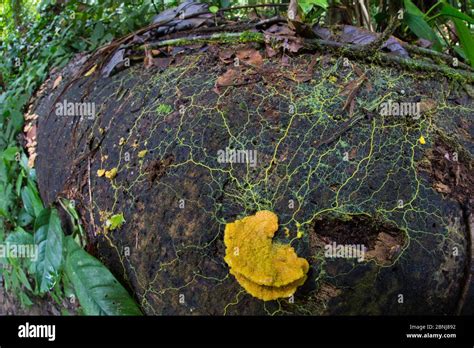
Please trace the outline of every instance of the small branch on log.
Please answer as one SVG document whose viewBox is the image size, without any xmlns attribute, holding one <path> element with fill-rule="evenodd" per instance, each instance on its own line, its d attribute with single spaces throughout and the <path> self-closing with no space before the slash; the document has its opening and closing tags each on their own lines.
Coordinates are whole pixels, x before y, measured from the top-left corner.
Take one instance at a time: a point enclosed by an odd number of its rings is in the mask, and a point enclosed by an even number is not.
<svg viewBox="0 0 474 348">
<path fill-rule="evenodd" d="M 452 68 L 448 66 L 435 64 L 420 60 L 410 58 L 406 58 L 382 52 L 377 52 L 373 55 L 368 55 L 366 50 L 361 49 L 360 45 L 352 45 L 334 41 L 315 39 L 304 40 L 306 49 L 328 49 L 338 54 L 353 58 L 375 63 L 386 63 L 398 65 L 409 70 L 419 71 L 436 72 L 441 73 L 447 77 L 457 80 L 473 83 L 474 81 L 474 74 L 470 71 Z"/>
<path fill-rule="evenodd" d="M 452 66 L 454 57 L 443 53 L 426 48 L 408 44 L 409 43 L 401 43 L 402 47 L 403 47 L 410 53 L 412 53 L 433 58 L 441 59 L 443 61 L 448 65 Z M 465 70 L 474 71 L 472 67 L 458 60 L 458 66 Z"/>
<path fill-rule="evenodd" d="M 365 47 L 362 49 L 366 49 L 368 54 L 372 54 L 381 49 L 382 45 L 386 42 L 395 31 L 399 25 L 400 23 L 397 17 L 391 17 L 387 26 L 383 33 L 378 36 L 377 39 L 367 45 L 362 46 Z"/>
<path fill-rule="evenodd" d="M 288 4 L 274 4 L 268 3 L 270 4 L 262 4 L 246 5 L 236 6 L 232 7 L 222 8 L 218 10 L 218 14 L 220 12 L 232 11 L 242 9 L 250 9 L 266 7 L 288 7 Z"/>
<path fill-rule="evenodd" d="M 333 41 L 317 39 L 303 39 L 304 47 L 309 50 L 329 50 L 341 55 L 374 63 L 395 64 L 410 70 L 420 71 L 435 72 L 440 73 L 450 78 L 457 80 L 465 81 L 470 83 L 474 83 L 474 73 L 468 70 L 456 69 L 443 65 L 439 65 L 418 59 L 406 58 L 378 51 L 373 54 L 368 54 L 365 46 L 344 43 Z M 223 32 L 206 35 L 196 35 L 152 42 L 145 44 L 149 48 L 156 48 L 166 46 L 178 46 L 196 43 L 256 42 L 261 43 L 265 42 L 264 34 L 257 32 L 231 32 Z M 138 48 L 144 50 L 144 44 Z"/>
</svg>

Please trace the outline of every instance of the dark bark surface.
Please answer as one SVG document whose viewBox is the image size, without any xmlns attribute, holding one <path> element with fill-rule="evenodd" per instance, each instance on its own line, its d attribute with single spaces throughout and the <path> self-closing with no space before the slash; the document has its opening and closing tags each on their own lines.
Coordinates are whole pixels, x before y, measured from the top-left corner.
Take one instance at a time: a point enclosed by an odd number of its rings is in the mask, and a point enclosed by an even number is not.
<svg viewBox="0 0 474 348">
<path fill-rule="evenodd" d="M 39 115 L 37 173 L 42 198 L 49 203 L 60 197 L 74 198 L 89 232 L 91 250 L 131 289 L 147 314 L 455 314 L 464 288 L 471 257 L 467 218 L 472 207 L 473 103 L 460 84 L 434 74 L 411 72 L 357 62 L 345 65 L 343 58 L 321 54 L 300 54 L 287 60 L 265 57 L 259 46 L 201 46 L 174 56 L 173 60 L 146 70 L 141 63 L 107 78 L 84 77 L 74 83 L 58 101 L 95 103 L 96 114 L 93 118 L 57 115 L 53 103 L 64 84 L 40 99 L 35 112 Z M 311 267 L 307 282 L 295 292 L 294 302 L 284 299 L 265 303 L 246 294 L 233 277 L 224 261 L 223 235 L 225 224 L 264 209 L 277 213 L 280 225 L 276 240 L 293 245 L 299 256 L 307 258 Z M 325 245 L 332 244 L 363 244 L 368 248 L 365 261 L 325 257 Z M 381 103 L 389 101 L 421 103 L 421 117 L 381 115 Z M 257 151 L 256 167 L 243 163 L 219 163 L 218 151 L 228 149 Z M 122 212 L 126 221 L 120 228 L 108 230 L 106 220 Z M 97 174 L 99 169 L 109 171 L 116 167 L 117 175 L 111 180 Z M 233 66 L 232 52 L 243 57 L 243 65 Z M 229 49 L 229 58 L 221 53 Z"/>
</svg>

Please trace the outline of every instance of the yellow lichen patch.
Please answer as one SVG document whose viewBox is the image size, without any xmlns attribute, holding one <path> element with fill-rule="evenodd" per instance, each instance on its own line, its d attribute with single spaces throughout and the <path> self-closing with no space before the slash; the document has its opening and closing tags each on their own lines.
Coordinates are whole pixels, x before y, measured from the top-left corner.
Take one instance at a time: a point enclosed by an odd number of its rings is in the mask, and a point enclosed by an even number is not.
<svg viewBox="0 0 474 348">
<path fill-rule="evenodd" d="M 97 175 L 98 177 L 102 177 L 105 173 L 105 170 L 104 169 L 101 169 L 97 170 Z"/>
<path fill-rule="evenodd" d="M 254 215 L 226 224 L 224 242 L 226 246 L 226 253 L 225 260 L 231 269 L 231 273 L 235 276 L 238 282 L 252 295 L 263 300 L 271 300 L 281 297 L 287 297 L 294 293 L 299 285 L 304 283 L 309 267 L 308 263 L 304 258 L 299 258 L 294 250 L 290 245 L 273 243 L 272 239 L 278 228 L 278 217 L 271 211 L 259 211 Z"/>
<path fill-rule="evenodd" d="M 139 151 L 138 156 L 140 158 L 142 158 L 146 155 L 147 151 L 148 150 L 141 150 L 143 151 Z"/>
</svg>

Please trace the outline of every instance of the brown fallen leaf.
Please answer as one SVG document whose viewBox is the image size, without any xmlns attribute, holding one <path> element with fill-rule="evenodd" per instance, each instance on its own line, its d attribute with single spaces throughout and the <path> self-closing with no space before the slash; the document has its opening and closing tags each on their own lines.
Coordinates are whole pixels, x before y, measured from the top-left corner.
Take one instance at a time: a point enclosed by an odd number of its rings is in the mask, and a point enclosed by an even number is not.
<svg viewBox="0 0 474 348">
<path fill-rule="evenodd" d="M 53 84 L 52 90 L 53 88 L 53 90 L 58 87 L 62 80 L 62 75 L 59 75 L 55 80 Z"/>
<path fill-rule="evenodd" d="M 152 53 L 149 49 L 145 47 L 145 51 L 144 66 L 147 69 L 151 68 L 153 65 L 153 58 L 154 60 Z"/>
<path fill-rule="evenodd" d="M 346 102 L 343 107 L 343 110 L 347 110 L 349 113 L 349 115 L 352 115 L 355 105 L 355 97 L 359 90 L 362 85 L 367 79 L 366 75 L 359 70 L 355 70 L 359 77 L 347 83 L 344 87 L 340 94 L 342 96 L 347 96 Z M 361 73 L 361 75 L 358 74 Z"/>
<path fill-rule="evenodd" d="M 236 69 L 230 68 L 225 73 L 218 77 L 217 81 L 216 82 L 216 87 L 220 87 L 229 86 L 234 84 L 238 77 L 238 73 Z"/>
<path fill-rule="evenodd" d="M 274 51 L 281 48 L 285 51 L 288 51 L 292 53 L 297 53 L 303 46 L 303 42 L 300 37 L 296 36 L 296 32 L 285 25 L 277 24 L 271 25 L 271 27 L 264 31 L 265 41 Z"/>
<path fill-rule="evenodd" d="M 229 64 L 233 62 L 233 57 L 235 53 L 234 50 L 230 49 L 224 49 L 219 51 L 219 59 L 225 64 Z"/>
<path fill-rule="evenodd" d="M 278 53 L 277 51 L 272 48 L 268 43 L 265 47 L 266 55 L 269 58 L 271 58 L 277 55 Z"/>
<path fill-rule="evenodd" d="M 263 63 L 263 59 L 259 51 L 255 49 L 251 48 L 245 48 L 236 52 L 236 57 L 241 61 L 247 64 L 258 67 L 262 65 Z"/>
</svg>

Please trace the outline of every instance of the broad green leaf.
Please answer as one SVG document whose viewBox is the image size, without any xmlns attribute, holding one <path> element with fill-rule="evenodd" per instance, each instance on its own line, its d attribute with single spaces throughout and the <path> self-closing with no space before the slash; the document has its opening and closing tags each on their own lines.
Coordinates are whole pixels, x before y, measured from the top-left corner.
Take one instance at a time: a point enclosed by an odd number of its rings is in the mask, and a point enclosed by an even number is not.
<svg viewBox="0 0 474 348">
<path fill-rule="evenodd" d="M 440 15 L 444 15 L 449 17 L 456 18 L 466 21 L 471 24 L 474 24 L 474 19 L 467 15 L 467 14 L 463 13 L 452 6 L 446 3 L 444 3 L 439 14 Z M 439 15 L 435 16 L 436 17 Z"/>
<path fill-rule="evenodd" d="M 412 15 L 417 16 L 424 17 L 424 13 L 410 0 L 404 0 L 404 5 L 407 12 Z"/>
<path fill-rule="evenodd" d="M 65 269 L 66 275 L 73 285 L 76 294 L 80 304 L 86 315 L 142 315 L 138 306 L 125 289 L 102 263 L 82 249 L 69 235 L 66 239 L 66 250 L 67 254 L 66 258 Z"/>
<path fill-rule="evenodd" d="M 24 207 L 23 209 L 21 209 L 17 219 L 19 226 L 23 227 L 28 225 L 33 222 L 34 219 L 35 218 L 25 211 Z"/>
<path fill-rule="evenodd" d="M 29 180 L 28 185 L 22 188 L 21 195 L 24 207 L 27 213 L 32 216 L 37 217 L 43 211 L 44 207 L 37 190 L 33 183 Z"/>
<path fill-rule="evenodd" d="M 104 35 L 105 29 L 104 25 L 100 22 L 98 22 L 95 26 L 91 36 L 91 38 L 94 42 L 98 42 Z"/>
<path fill-rule="evenodd" d="M 218 12 L 219 8 L 216 6 L 210 6 L 209 9 L 210 12 L 215 14 L 216 13 Z"/>
<path fill-rule="evenodd" d="M 439 51 L 443 50 L 441 44 L 436 34 L 433 30 L 423 18 L 423 17 L 411 14 L 412 13 L 406 13 L 404 16 L 404 20 L 405 22 L 413 33 L 420 38 L 428 40 L 433 43 L 433 49 Z"/>
<path fill-rule="evenodd" d="M 20 150 L 16 147 L 9 147 L 2 152 L 2 156 L 5 160 L 10 161 L 14 161 L 19 151 Z"/>
<path fill-rule="evenodd" d="M 474 67 L 474 39 L 468 27 L 462 20 L 453 17 L 453 21 L 462 47 L 464 52 L 472 67 Z"/>
<path fill-rule="evenodd" d="M 38 257 L 35 263 L 35 269 L 37 281 L 40 293 L 48 292 L 55 284 L 58 280 L 63 261 L 63 241 L 64 237 L 59 216 L 57 210 L 53 208 L 47 208 L 40 213 L 35 222 L 35 230 L 34 239 L 35 243 L 38 247 Z"/>
<path fill-rule="evenodd" d="M 33 235 L 27 232 L 23 229 L 21 227 L 17 227 L 14 231 L 8 234 L 8 236 L 5 241 L 8 243 L 13 244 L 33 245 L 34 244 L 34 240 Z"/>
<path fill-rule="evenodd" d="M 302 10 L 305 15 L 309 13 L 315 6 L 320 7 L 327 10 L 328 4 L 327 0 L 301 0 L 297 2 L 299 3 L 298 4 Z"/>
</svg>

